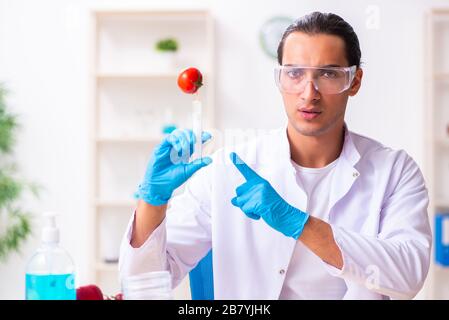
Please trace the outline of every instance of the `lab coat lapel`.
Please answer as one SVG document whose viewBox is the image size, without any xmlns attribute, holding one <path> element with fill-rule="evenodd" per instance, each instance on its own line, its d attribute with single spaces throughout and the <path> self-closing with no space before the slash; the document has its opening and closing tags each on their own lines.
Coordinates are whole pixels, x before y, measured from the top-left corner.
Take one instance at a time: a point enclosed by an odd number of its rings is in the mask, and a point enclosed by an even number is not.
<svg viewBox="0 0 449 320">
<path fill-rule="evenodd" d="M 268 169 L 264 170 L 265 177 L 288 203 L 301 210 L 306 211 L 307 207 L 307 197 L 304 191 L 297 184 L 295 170 L 291 163 L 291 157 L 290 148 L 286 128 L 279 131 L 279 135 L 276 140 L 279 141 L 278 152 L 271 153 Z M 330 188 L 329 210 L 341 199 L 346 195 L 360 175 L 360 172 L 354 167 L 360 158 L 360 154 L 357 149 L 345 122 L 344 129 L 345 134 L 343 148 L 337 163 L 333 176 Z"/>
<path fill-rule="evenodd" d="M 347 128 L 345 123 L 345 137 L 342 151 L 336 167 L 334 171 L 331 186 L 329 202 L 329 209 L 327 219 L 329 221 L 329 214 L 338 201 L 344 197 L 349 191 L 354 183 L 360 175 L 359 171 L 354 166 L 360 160 L 360 155 Z"/>
</svg>

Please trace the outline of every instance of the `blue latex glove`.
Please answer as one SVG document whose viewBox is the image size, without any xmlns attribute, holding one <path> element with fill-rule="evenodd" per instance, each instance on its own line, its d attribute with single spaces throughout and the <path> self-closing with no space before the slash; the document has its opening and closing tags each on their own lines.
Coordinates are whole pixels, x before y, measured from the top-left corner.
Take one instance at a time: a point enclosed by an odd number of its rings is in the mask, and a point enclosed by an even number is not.
<svg viewBox="0 0 449 320">
<path fill-rule="evenodd" d="M 288 204 L 274 189 L 269 182 L 261 177 L 255 172 L 245 163 L 240 158 L 236 153 L 232 152 L 230 155 L 232 162 L 247 181 L 235 189 L 237 195 L 231 201 L 234 206 L 238 207 L 250 218 L 258 220 L 261 217 L 271 227 L 289 237 L 293 237 L 296 241 L 301 234 L 310 215 Z"/>
<path fill-rule="evenodd" d="M 174 190 L 180 186 L 185 182 L 197 171 L 203 167 L 211 163 L 212 159 L 207 156 L 189 163 L 190 154 L 193 154 L 196 138 L 192 130 L 184 129 L 183 130 L 177 129 L 165 137 L 163 141 L 154 149 L 151 159 L 148 164 L 143 181 L 139 186 L 137 191 L 135 197 L 155 206 L 166 204 L 170 198 Z M 208 132 L 202 132 L 202 141 L 203 143 L 212 137 Z"/>
</svg>

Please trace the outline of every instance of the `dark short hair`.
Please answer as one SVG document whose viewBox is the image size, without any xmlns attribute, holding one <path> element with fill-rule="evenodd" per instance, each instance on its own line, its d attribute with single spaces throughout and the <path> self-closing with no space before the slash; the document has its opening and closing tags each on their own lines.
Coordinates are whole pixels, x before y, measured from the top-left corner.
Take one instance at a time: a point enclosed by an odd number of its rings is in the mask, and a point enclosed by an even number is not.
<svg viewBox="0 0 449 320">
<path fill-rule="evenodd" d="M 339 16 L 335 14 L 331 13 L 313 12 L 298 19 L 289 26 L 284 33 L 277 49 L 277 57 L 279 65 L 282 65 L 283 51 L 284 43 L 287 36 L 294 32 L 302 32 L 310 35 L 321 34 L 335 35 L 338 36 L 344 40 L 346 53 L 346 59 L 348 60 L 349 66 L 355 65 L 360 68 L 361 60 L 361 52 L 358 38 L 351 25 Z"/>
</svg>

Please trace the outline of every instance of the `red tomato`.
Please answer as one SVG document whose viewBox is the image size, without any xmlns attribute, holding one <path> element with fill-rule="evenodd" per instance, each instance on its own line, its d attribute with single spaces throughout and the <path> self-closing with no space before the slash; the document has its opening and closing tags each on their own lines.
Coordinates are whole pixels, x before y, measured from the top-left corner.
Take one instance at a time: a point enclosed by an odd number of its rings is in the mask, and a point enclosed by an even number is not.
<svg viewBox="0 0 449 320">
<path fill-rule="evenodd" d="M 177 81 L 178 85 L 183 92 L 190 94 L 196 93 L 197 90 L 203 85 L 202 82 L 202 75 L 200 71 L 198 69 L 194 68 L 187 68 L 179 74 L 178 79 Z"/>
</svg>

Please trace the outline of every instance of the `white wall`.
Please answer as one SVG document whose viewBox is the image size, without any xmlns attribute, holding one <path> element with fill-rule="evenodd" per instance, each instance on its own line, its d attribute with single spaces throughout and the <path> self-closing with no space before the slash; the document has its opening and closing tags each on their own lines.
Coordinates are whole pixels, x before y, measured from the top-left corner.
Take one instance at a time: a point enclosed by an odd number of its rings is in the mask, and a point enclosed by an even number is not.
<svg viewBox="0 0 449 320">
<path fill-rule="evenodd" d="M 215 2 L 214 10 L 217 15 L 219 41 L 217 50 L 220 70 L 218 77 L 219 103 L 219 117 L 221 126 L 229 125 L 243 127 L 247 126 L 247 119 L 255 114 L 261 115 L 251 119 L 255 126 L 271 127 L 283 122 L 281 98 L 274 87 L 271 72 L 274 62 L 262 54 L 258 44 L 257 32 L 261 24 L 274 13 L 296 17 L 315 10 L 338 13 L 353 26 L 361 43 L 363 67 L 365 72 L 362 89 L 356 97 L 349 101 L 347 120 L 352 130 L 367 135 L 395 148 L 404 148 L 421 164 L 423 160 L 423 112 L 424 12 L 433 5 L 449 5 L 449 1 L 390 1 L 278 1 L 263 1 L 263 5 L 256 6 L 250 1 L 223 1 Z M 379 21 L 378 27 L 373 23 L 372 18 L 378 11 Z"/>
<path fill-rule="evenodd" d="M 297 17 L 314 10 L 338 13 L 352 24 L 360 39 L 365 72 L 363 86 L 359 95 L 350 102 L 347 119 L 351 129 L 379 140 L 390 147 L 406 149 L 422 166 L 424 159 L 424 144 L 423 119 L 425 108 L 423 83 L 424 49 L 424 11 L 431 6 L 449 6 L 449 1 L 409 1 L 405 0 L 387 1 L 275 0 L 255 1 L 218 0 L 214 1 L 163 1 L 174 7 L 181 2 L 186 7 L 210 4 L 216 19 L 217 123 L 219 128 L 246 128 L 251 118 L 251 127 L 270 128 L 281 125 L 284 120 L 283 105 L 272 80 L 272 68 L 275 62 L 265 56 L 259 46 L 258 31 L 262 23 L 272 15 L 279 14 Z M 39 201 L 30 201 L 24 204 L 37 213 L 46 210 L 56 210 L 61 212 L 62 243 L 70 252 L 77 264 L 80 283 L 87 283 L 87 248 L 92 245 L 87 238 L 86 229 L 88 206 L 88 116 L 89 112 L 88 79 L 88 9 L 95 7 L 145 5 L 152 5 L 155 1 L 33 0 L 0 0 L 0 81 L 6 82 L 12 93 L 8 101 L 23 125 L 16 150 L 22 173 L 27 178 L 41 183 L 45 188 Z M 21 254 L 13 254 L 6 263 L 0 263 L 0 299 L 23 299 L 25 261 L 38 243 L 34 238 L 23 249 Z M 379 25 L 372 27 L 370 18 L 378 9 Z"/>
</svg>

